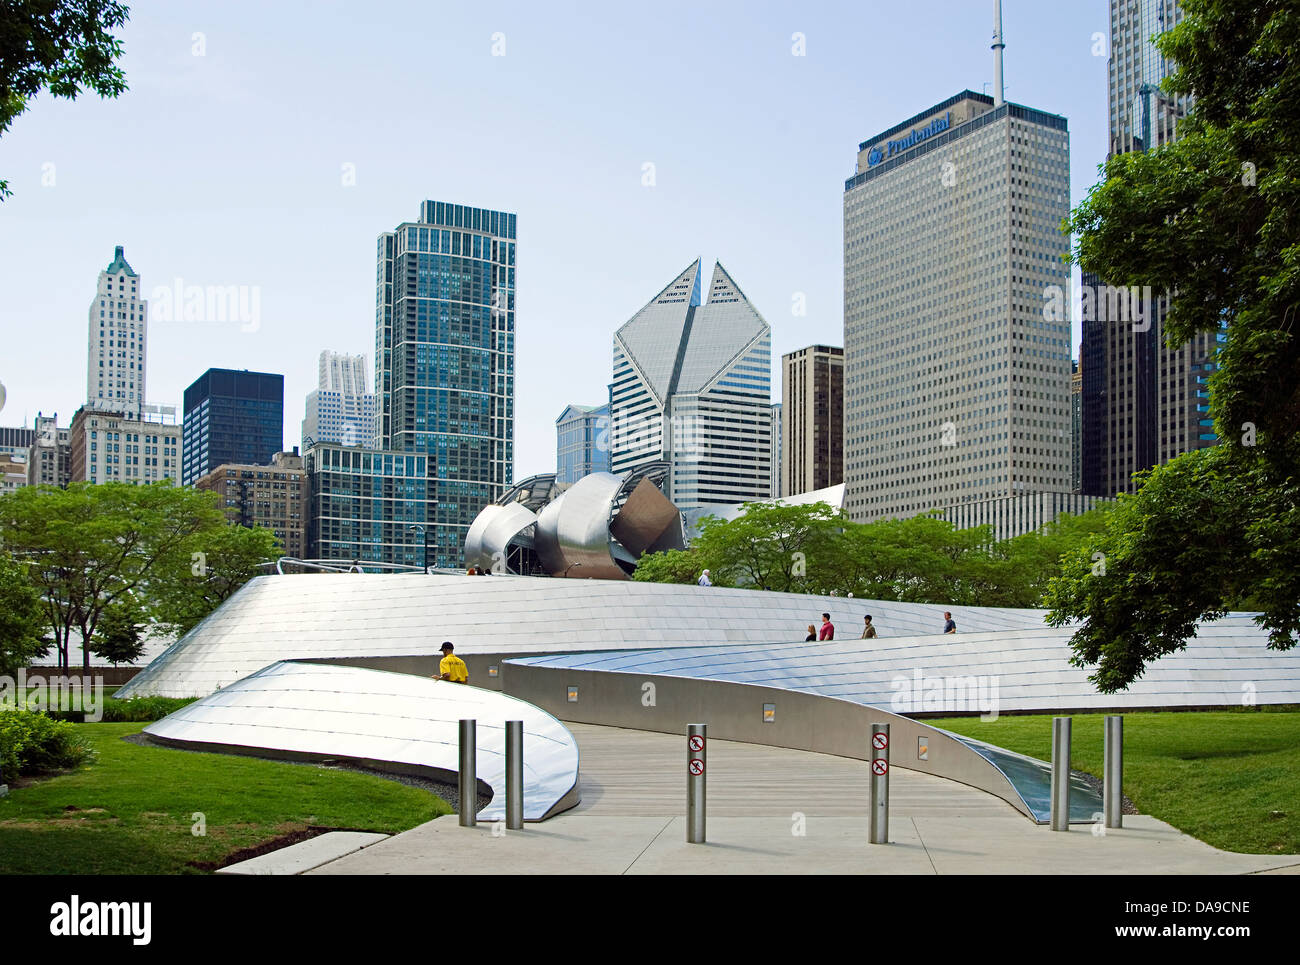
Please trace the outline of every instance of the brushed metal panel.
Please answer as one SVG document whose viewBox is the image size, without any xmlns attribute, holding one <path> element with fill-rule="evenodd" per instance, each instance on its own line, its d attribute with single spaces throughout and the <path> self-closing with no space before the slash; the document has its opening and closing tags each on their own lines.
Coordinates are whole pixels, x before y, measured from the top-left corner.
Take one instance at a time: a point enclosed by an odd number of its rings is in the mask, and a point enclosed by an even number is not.
<svg viewBox="0 0 1300 965">
<path fill-rule="evenodd" d="M 218 748 L 232 753 L 274 752 L 276 756 L 314 760 L 340 758 L 400 773 L 431 771 L 441 778 L 458 770 L 458 720 L 476 718 L 476 770 L 478 779 L 492 789 L 493 801 L 477 815 L 486 821 L 504 817 L 505 720 L 524 721 L 524 818 L 534 822 L 577 803 L 579 751 L 571 732 L 553 716 L 524 701 L 498 692 L 398 673 L 335 665 L 277 662 L 146 727 L 144 732 L 162 741 L 195 749 Z"/>
<path fill-rule="evenodd" d="M 637 559 L 642 553 L 685 548 L 681 524 L 681 513 L 654 483 L 643 478 L 628 497 L 610 526 L 610 533 Z"/>
</svg>

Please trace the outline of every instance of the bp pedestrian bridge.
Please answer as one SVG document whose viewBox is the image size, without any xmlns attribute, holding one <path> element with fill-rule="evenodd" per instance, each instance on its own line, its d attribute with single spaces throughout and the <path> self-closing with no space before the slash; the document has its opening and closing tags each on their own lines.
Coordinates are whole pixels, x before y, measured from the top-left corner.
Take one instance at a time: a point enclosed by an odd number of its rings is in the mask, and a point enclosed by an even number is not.
<svg viewBox="0 0 1300 965">
<path fill-rule="evenodd" d="M 723 588 L 547 577 L 332 573 L 258 576 L 144 669 L 118 694 L 203 698 L 145 729 L 152 739 L 172 746 L 308 760 L 342 761 L 399 773 L 455 780 L 458 720 L 477 719 L 475 755 L 483 821 L 503 814 L 504 722 L 524 721 L 524 818 L 535 830 L 563 820 L 591 830 L 608 821 L 648 822 L 683 811 L 683 763 L 670 752 L 690 722 L 707 722 L 710 742 L 753 766 L 734 770 L 741 799 L 777 803 L 790 772 L 857 789 L 829 808 L 865 813 L 865 773 L 871 723 L 889 722 L 896 784 L 920 806 L 957 799 L 956 811 L 1022 834 L 1049 820 L 1049 764 L 931 726 L 926 719 L 960 714 L 1059 713 L 1300 703 L 1300 654 L 1271 651 L 1248 613 L 1200 625 L 1184 652 L 1161 658 L 1123 694 L 1101 695 L 1069 660 L 1069 630 L 1046 627 L 1042 610 L 968 607 L 954 612 L 960 633 L 942 635 L 942 606 Z M 1103 809 L 1099 791 L 1076 775 L 1071 786 L 1070 821 L 1092 824 Z M 433 680 L 444 639 L 469 666 L 471 687 Z M 839 639 L 804 643 L 805 627 L 829 611 Z M 715 752 L 709 794 L 727 796 Z M 881 636 L 856 640 L 868 612 Z M 562 867 L 565 835 L 553 836 L 557 871 Z M 375 859 L 407 834 L 361 853 Z M 619 870 L 618 847 L 611 846 L 608 870 Z M 477 869 L 483 858 L 466 853 L 466 870 Z M 759 820 L 738 803 L 737 820 Z M 438 855 L 457 853 L 441 838 Z"/>
</svg>

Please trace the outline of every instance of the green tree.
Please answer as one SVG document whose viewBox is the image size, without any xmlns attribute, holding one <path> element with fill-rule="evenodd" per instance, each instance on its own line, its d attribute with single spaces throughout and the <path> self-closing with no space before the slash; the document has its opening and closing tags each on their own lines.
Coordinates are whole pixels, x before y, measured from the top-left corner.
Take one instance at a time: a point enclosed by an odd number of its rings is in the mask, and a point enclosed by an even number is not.
<svg viewBox="0 0 1300 965">
<path fill-rule="evenodd" d="M 27 109 L 31 100 L 44 88 L 54 97 L 74 99 L 86 88 L 104 97 L 114 99 L 127 89 L 125 76 L 115 63 L 122 53 L 121 42 L 112 32 L 127 22 L 129 7 L 111 0 L 0 0 L 0 137 L 6 132 L 15 118 Z M 6 180 L 0 180 L 0 202 L 12 193 Z"/>
<path fill-rule="evenodd" d="M 45 617 L 39 593 L 32 587 L 22 566 L 6 552 L 0 552 L 0 674 L 15 676 L 18 669 L 28 666 L 32 661 L 48 652 L 50 644 L 44 639 Z"/>
<path fill-rule="evenodd" d="M 1052 625 L 1078 625 L 1072 640 L 1075 664 L 1098 667 L 1092 679 L 1104 693 L 1122 689 L 1138 677 L 1149 660 L 1182 649 L 1195 626 L 1251 599 L 1273 649 L 1290 649 L 1300 635 L 1300 511 L 1297 507 L 1300 445 L 1300 192 L 1300 7 L 1280 0 L 1183 0 L 1184 20 L 1156 40 L 1161 52 L 1179 66 L 1165 86 L 1170 93 L 1196 95 L 1177 141 L 1153 151 L 1115 155 L 1104 165 L 1104 178 L 1072 216 L 1070 226 L 1079 236 L 1075 260 L 1112 284 L 1150 287 L 1175 294 L 1164 328 L 1165 343 L 1175 347 L 1198 333 L 1216 333 L 1221 344 L 1209 388 L 1219 446 L 1182 455 L 1142 476 L 1140 491 L 1121 502 L 1089 549 L 1105 555 L 1102 567 L 1081 549 L 1048 591 Z"/>
<path fill-rule="evenodd" d="M 0 497 L 0 536 L 14 557 L 28 564 L 29 579 L 40 593 L 49 625 L 53 628 L 61 666 L 66 668 L 71 630 L 78 630 L 83 641 L 91 641 L 104 610 L 127 594 L 143 589 L 150 579 L 190 555 L 199 536 L 225 524 L 214 493 L 175 487 L 168 481 L 138 486 L 113 482 L 96 485 L 74 482 L 65 489 L 45 486 L 24 487 Z M 84 669 L 89 670 L 89 652 L 83 648 Z"/>
<path fill-rule="evenodd" d="M 1109 503 L 1079 515 L 1065 514 L 1038 530 L 1001 541 L 993 546 L 991 553 L 993 565 L 1000 571 L 983 598 L 984 605 L 1033 608 L 1044 604 L 1051 580 L 1063 572 L 1064 560 L 1078 552 L 1091 559 L 1093 538 L 1104 534 L 1111 507 Z"/>
<path fill-rule="evenodd" d="M 638 561 L 633 577 L 635 581 L 648 582 L 684 584 L 695 584 L 705 566 L 701 564 L 699 554 L 693 550 L 670 550 L 649 554 L 643 554 Z"/>
<path fill-rule="evenodd" d="M 280 555 L 280 543 L 272 531 L 262 527 L 246 527 L 233 523 L 226 523 L 205 530 L 177 550 L 159 569 L 146 588 L 151 610 L 158 623 L 179 635 L 185 634 L 254 576 L 264 572 L 259 565 L 274 560 Z"/>
<path fill-rule="evenodd" d="M 141 657 L 146 647 L 142 631 L 147 619 L 145 612 L 132 596 L 124 595 L 103 610 L 90 646 L 90 652 L 107 660 L 115 666 L 121 663 L 132 663 Z"/>
<path fill-rule="evenodd" d="M 729 521 L 707 516 L 701 523 L 691 549 L 699 555 L 700 569 L 709 568 L 714 585 L 747 586 L 775 591 L 802 592 L 807 590 L 811 574 L 832 564 L 831 547 L 844 523 L 839 513 L 824 502 L 804 505 L 787 505 L 770 502 L 747 503 L 742 515 Z"/>
</svg>

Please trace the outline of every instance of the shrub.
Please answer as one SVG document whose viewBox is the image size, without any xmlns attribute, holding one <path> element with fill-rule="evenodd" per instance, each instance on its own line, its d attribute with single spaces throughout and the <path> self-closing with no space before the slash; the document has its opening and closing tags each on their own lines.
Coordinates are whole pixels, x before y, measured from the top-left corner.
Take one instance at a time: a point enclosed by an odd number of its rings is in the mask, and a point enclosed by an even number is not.
<svg viewBox="0 0 1300 965">
<path fill-rule="evenodd" d="M 39 774 L 78 766 L 93 760 L 94 753 L 85 739 L 72 724 L 55 720 L 44 714 L 19 710 L 0 710 L 0 773 L 6 776 Z"/>
<path fill-rule="evenodd" d="M 102 722 L 143 722 L 160 720 L 198 698 L 174 698 L 153 696 L 124 699 L 107 698 L 103 700 L 102 715 Z"/>
</svg>

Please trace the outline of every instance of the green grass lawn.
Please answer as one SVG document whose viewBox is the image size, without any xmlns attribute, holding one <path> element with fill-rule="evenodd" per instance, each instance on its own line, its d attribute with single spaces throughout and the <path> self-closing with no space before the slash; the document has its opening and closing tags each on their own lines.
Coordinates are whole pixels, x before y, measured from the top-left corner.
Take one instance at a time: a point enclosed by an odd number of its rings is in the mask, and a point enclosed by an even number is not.
<svg viewBox="0 0 1300 965">
<path fill-rule="evenodd" d="M 1142 813 L 1150 814 L 1220 849 L 1245 853 L 1300 854 L 1300 711 L 1259 709 L 1246 712 L 1148 712 L 1124 714 L 1124 791 Z M 989 722 L 970 717 L 927 720 L 930 724 L 1044 760 L 1051 760 L 1051 715 L 1005 716 Z M 1072 767 L 1100 777 L 1103 773 L 1103 715 L 1075 715 L 1072 724 Z"/>
<path fill-rule="evenodd" d="M 313 825 L 393 833 L 451 812 L 447 803 L 423 790 L 369 775 L 227 755 L 196 753 L 137 745 L 120 739 L 147 726 L 141 723 L 95 723 L 75 725 L 89 740 L 99 756 L 95 762 L 76 771 L 17 788 L 0 801 L 0 874 L 94 874 L 199 873 L 189 862 L 219 862 L 233 852 Z M 195 811 L 206 816 L 206 836 L 192 834 Z"/>
</svg>

